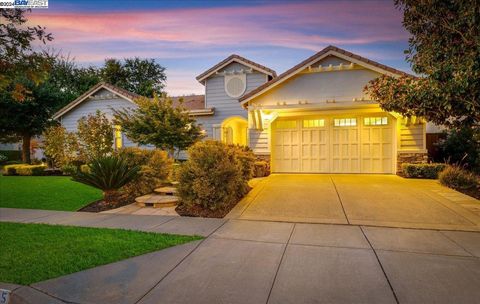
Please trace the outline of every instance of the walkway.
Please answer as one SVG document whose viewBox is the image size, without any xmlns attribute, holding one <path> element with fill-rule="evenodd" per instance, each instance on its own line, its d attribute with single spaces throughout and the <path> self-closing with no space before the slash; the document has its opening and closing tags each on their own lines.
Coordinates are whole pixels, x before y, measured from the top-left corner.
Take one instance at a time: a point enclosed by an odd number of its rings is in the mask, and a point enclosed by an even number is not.
<svg viewBox="0 0 480 304">
<path fill-rule="evenodd" d="M 29 287 L 0 285 L 14 290 L 14 298 L 23 300 L 27 303 L 167 303 L 313 303 L 472 303 L 480 299 L 480 233 L 474 232 L 425 230 L 348 225 L 313 224 L 238 220 L 208 219 L 156 216 L 77 213 L 36 210 L 0 209 L 0 221 L 34 222 L 95 227 L 121 228 L 170 233 L 196 234 L 207 236 L 204 240 L 166 249 L 35 284 Z"/>
</svg>

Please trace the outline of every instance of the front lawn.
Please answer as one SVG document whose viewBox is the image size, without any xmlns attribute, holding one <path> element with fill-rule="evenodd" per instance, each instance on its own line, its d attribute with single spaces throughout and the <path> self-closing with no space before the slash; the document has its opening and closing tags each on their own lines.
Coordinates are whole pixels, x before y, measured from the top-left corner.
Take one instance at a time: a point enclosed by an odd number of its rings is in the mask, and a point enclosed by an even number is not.
<svg viewBox="0 0 480 304">
<path fill-rule="evenodd" d="M 112 229 L 85 228 L 66 226 L 56 226 L 40 224 L 33 224 L 11 223 L 0 223 L 0 282 L 5 282 L 25 285 L 68 274 L 101 265 L 196 240 L 201 237 L 162 234 Z"/>
<path fill-rule="evenodd" d="M 0 207 L 15 208 L 37 209 L 75 211 L 94 201 L 101 199 L 102 195 L 101 191 L 77 182 L 71 181 L 70 177 L 58 176 L 0 176 Z"/>
</svg>

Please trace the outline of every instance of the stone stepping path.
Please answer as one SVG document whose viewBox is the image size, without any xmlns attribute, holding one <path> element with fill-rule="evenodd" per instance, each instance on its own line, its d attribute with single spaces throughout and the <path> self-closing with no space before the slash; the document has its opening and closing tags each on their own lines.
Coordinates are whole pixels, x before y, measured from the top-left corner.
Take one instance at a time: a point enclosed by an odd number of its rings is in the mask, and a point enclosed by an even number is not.
<svg viewBox="0 0 480 304">
<path fill-rule="evenodd" d="M 163 195 L 176 195 L 177 191 L 176 187 L 173 187 L 168 186 L 164 187 L 156 188 L 154 191 L 155 193 Z"/>
<path fill-rule="evenodd" d="M 155 208 L 170 207 L 178 205 L 179 199 L 177 196 L 169 195 L 165 195 L 153 193 L 154 194 L 149 194 L 139 197 L 138 196 L 135 200 L 137 204 L 138 205 L 142 207 L 153 207 Z"/>
</svg>

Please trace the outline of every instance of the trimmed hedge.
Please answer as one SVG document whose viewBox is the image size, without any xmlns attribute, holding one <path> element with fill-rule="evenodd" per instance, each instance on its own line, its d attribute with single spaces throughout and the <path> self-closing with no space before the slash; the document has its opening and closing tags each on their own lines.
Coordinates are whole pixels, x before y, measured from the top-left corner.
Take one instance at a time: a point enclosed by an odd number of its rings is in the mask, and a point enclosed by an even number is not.
<svg viewBox="0 0 480 304">
<path fill-rule="evenodd" d="M 468 171 L 458 166 L 447 166 L 439 175 L 439 180 L 442 185 L 458 190 L 463 190 L 472 189 L 479 186 L 480 182 L 479 177 Z"/>
<path fill-rule="evenodd" d="M 22 164 L 18 164 L 16 165 L 8 165 L 4 167 L 4 174 L 6 175 L 10 175 L 31 176 L 37 176 L 44 175 L 44 170 L 45 172 L 46 166 L 44 165 L 34 165 Z"/>
<path fill-rule="evenodd" d="M 437 179 L 440 172 L 446 168 L 446 164 L 440 163 L 427 163 L 417 164 L 403 163 L 402 166 L 402 171 L 404 176 L 408 178 L 420 178 L 433 179 Z"/>
<path fill-rule="evenodd" d="M 21 155 L 21 151 L 15 150 L 0 150 L 0 154 L 1 154 L 7 157 L 7 161 L 19 161 L 22 159 Z"/>
<path fill-rule="evenodd" d="M 248 180 L 252 178 L 254 165 L 254 155 L 249 149 L 237 146 L 229 146 L 218 141 L 206 140 L 195 144 L 187 150 L 189 157 L 186 162 L 182 164 L 178 174 L 179 180 L 178 193 L 182 200 L 182 204 L 191 207 L 196 206 L 204 209 L 217 210 L 231 205 L 235 203 L 249 191 Z"/>
</svg>

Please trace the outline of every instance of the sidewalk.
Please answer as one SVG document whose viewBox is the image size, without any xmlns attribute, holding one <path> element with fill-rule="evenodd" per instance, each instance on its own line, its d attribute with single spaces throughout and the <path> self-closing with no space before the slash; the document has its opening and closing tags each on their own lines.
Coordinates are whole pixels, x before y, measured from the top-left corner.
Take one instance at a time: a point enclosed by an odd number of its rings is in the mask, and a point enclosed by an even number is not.
<svg viewBox="0 0 480 304">
<path fill-rule="evenodd" d="M 311 224 L 153 216 L 102 214 L 90 214 L 34 210 L 0 209 L 0 221 L 34 222 L 95 227 L 121 228 L 160 232 L 204 235 L 206 239 L 136 257 L 23 287 L 16 288 L 13 295 L 33 303 L 157 303 L 310 303 L 314 302 L 339 303 L 474 303 L 480 296 L 480 233 L 472 232 L 424 230 L 345 225 Z M 40 302 L 39 294 L 46 299 Z"/>
</svg>

